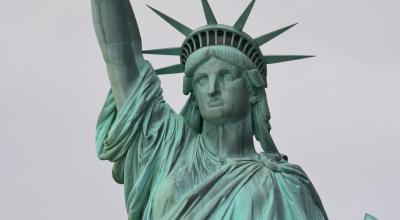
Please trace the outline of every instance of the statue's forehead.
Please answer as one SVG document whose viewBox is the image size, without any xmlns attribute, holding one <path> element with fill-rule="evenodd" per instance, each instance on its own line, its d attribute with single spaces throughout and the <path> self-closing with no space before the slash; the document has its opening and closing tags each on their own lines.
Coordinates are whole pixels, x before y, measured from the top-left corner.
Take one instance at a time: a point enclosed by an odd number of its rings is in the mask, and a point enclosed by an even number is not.
<svg viewBox="0 0 400 220">
<path fill-rule="evenodd" d="M 223 69 L 232 70 L 238 70 L 238 67 L 222 59 L 212 56 L 210 57 L 198 66 L 194 72 L 194 75 L 196 75 L 196 73 L 212 73 L 217 72 Z"/>
</svg>

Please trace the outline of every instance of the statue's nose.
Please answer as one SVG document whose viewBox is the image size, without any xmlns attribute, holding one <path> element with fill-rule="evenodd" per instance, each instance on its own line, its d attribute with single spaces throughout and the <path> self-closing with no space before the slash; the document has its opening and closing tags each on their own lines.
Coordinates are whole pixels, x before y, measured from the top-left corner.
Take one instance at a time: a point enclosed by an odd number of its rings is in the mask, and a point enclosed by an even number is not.
<svg viewBox="0 0 400 220">
<path fill-rule="evenodd" d="M 208 90 L 208 95 L 212 96 L 218 93 L 219 89 L 218 80 L 217 82 L 216 77 L 210 77 L 209 81 Z"/>
</svg>

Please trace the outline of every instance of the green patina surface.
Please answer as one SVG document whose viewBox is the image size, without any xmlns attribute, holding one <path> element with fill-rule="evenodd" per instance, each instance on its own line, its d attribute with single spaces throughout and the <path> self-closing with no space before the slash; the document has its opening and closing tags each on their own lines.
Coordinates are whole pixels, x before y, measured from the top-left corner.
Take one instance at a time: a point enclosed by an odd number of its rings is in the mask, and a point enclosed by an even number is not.
<svg viewBox="0 0 400 220">
<path fill-rule="evenodd" d="M 299 166 L 288 163 L 287 158 L 279 153 L 270 135 L 270 115 L 265 91 L 266 83 L 266 64 L 305 58 L 310 56 L 263 56 L 259 47 L 293 26 L 289 26 L 253 39 L 242 31 L 255 1 L 252 1 L 232 27 L 219 24 L 206 0 L 202 2 L 208 26 L 193 30 L 154 9 L 156 13 L 187 37 L 181 47 L 145 51 L 149 53 L 180 56 L 180 63 L 156 71 L 143 57 L 140 34 L 129 0 L 92 0 L 93 20 L 111 83 L 111 88 L 97 124 L 96 146 L 99 159 L 113 161 L 113 177 L 119 184 L 124 184 L 126 205 L 129 219 L 297 219 L 327 219 L 323 206 L 315 189 L 307 176 Z M 184 93 L 190 96 L 180 114 L 174 112 L 164 100 L 158 74 L 166 74 L 184 72 Z M 259 154 L 254 150 L 253 135 L 260 143 L 265 152 Z"/>
</svg>

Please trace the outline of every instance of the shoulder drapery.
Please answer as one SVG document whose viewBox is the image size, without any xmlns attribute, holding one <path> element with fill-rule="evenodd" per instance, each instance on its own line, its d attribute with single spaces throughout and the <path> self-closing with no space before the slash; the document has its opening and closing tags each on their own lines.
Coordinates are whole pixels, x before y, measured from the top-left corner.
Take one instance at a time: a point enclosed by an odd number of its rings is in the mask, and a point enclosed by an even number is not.
<svg viewBox="0 0 400 220">
<path fill-rule="evenodd" d="M 197 155 L 194 159 L 194 165 L 189 176 L 185 179 L 202 179 L 198 184 L 193 184 L 193 188 L 185 193 L 181 199 L 174 201 L 172 205 L 164 202 L 169 199 L 163 198 L 164 203 L 157 203 L 154 213 L 156 217 L 148 219 L 186 219 L 199 220 L 203 219 L 228 220 L 257 219 L 264 220 L 326 220 L 328 219 L 317 193 L 308 178 L 298 176 L 298 175 L 275 171 L 270 170 L 267 165 L 270 161 L 261 156 L 258 159 L 254 158 L 244 158 L 228 160 L 220 165 L 214 172 L 204 173 L 206 170 L 199 168 L 207 165 L 207 153 Z M 169 196 L 173 196 L 176 192 L 172 191 Z M 179 184 L 179 179 L 175 184 Z M 162 195 L 165 197 L 169 193 Z"/>
<path fill-rule="evenodd" d="M 147 63 L 141 72 L 138 80 L 131 90 L 129 95 L 121 110 L 117 112 L 112 92 L 109 93 L 98 120 L 96 132 L 96 145 L 98 157 L 103 160 L 107 160 L 114 162 L 113 173 L 113 177 L 117 183 L 124 184 L 126 203 L 130 219 L 138 219 L 142 214 L 143 210 L 147 204 L 152 188 L 159 178 L 163 178 L 171 170 L 183 147 L 187 145 L 192 132 L 185 124 L 183 117 L 173 111 L 165 102 L 162 97 L 162 91 L 160 85 L 160 81 L 149 63 Z"/>
</svg>

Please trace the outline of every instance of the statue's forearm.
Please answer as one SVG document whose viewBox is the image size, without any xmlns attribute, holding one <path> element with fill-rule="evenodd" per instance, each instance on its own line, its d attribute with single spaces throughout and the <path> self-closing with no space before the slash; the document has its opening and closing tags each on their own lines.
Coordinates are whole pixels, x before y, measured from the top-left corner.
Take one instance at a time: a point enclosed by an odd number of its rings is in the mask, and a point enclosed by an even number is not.
<svg viewBox="0 0 400 220">
<path fill-rule="evenodd" d="M 97 37 L 105 60 L 107 65 L 108 74 L 110 79 L 112 91 L 118 108 L 123 104 L 130 88 L 131 88 L 144 64 L 144 60 L 142 54 L 141 38 L 135 17 L 131 6 L 129 0 L 91 0 L 93 20 Z"/>
</svg>

